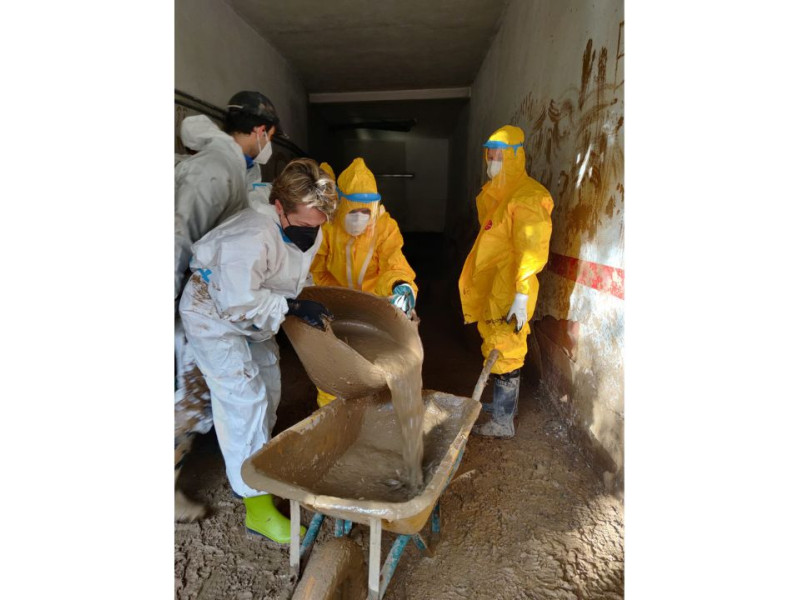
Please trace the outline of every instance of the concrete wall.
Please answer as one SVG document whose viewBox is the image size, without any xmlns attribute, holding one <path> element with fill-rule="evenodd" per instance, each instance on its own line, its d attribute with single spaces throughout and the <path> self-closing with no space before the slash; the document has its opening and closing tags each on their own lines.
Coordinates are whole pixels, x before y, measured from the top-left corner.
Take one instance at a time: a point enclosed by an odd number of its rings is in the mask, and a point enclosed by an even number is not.
<svg viewBox="0 0 800 600">
<path fill-rule="evenodd" d="M 525 130 L 529 173 L 549 189 L 555 201 L 550 264 L 540 276 L 541 287 L 534 328 L 541 352 L 541 391 L 574 426 L 573 433 L 588 442 L 610 488 L 621 487 L 623 456 L 623 250 L 623 89 L 623 1 L 617 0 L 590 3 L 583 0 L 512 0 L 473 85 L 470 109 L 466 187 L 469 198 L 475 198 L 485 177 L 480 145 L 494 130 L 505 124 L 514 124 Z M 447 222 L 473 224 L 471 242 L 477 229 L 474 202 L 451 207 Z M 538 361 L 535 347 L 530 360 Z"/>
<path fill-rule="evenodd" d="M 307 144 L 307 93 L 297 73 L 269 42 L 262 37 L 223 0 L 175 0 L 175 88 L 223 108 L 234 93 L 243 90 L 257 90 L 267 95 L 276 106 L 284 130 L 293 141 L 303 149 Z"/>
</svg>

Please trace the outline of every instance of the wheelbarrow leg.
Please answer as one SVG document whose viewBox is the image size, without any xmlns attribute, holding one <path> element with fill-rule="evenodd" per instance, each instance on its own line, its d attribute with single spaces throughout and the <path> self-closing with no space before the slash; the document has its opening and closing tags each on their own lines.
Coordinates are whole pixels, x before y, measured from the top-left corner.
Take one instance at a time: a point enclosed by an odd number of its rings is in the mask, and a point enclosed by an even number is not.
<svg viewBox="0 0 800 600">
<path fill-rule="evenodd" d="M 368 585 L 368 600 L 380 600 L 381 596 L 380 589 L 380 569 L 381 547 L 381 519 L 370 519 L 370 537 L 369 560 Z"/>
<path fill-rule="evenodd" d="M 294 500 L 290 500 L 290 572 L 296 579 L 299 575 L 300 567 L 300 510 L 299 502 Z"/>
<path fill-rule="evenodd" d="M 432 557 L 433 555 L 428 545 L 422 537 L 418 533 L 411 536 L 415 544 L 420 551 L 427 557 Z"/>
<path fill-rule="evenodd" d="M 432 533 L 438 535 L 441 530 L 440 502 L 438 500 L 433 510 L 431 525 Z"/>
<path fill-rule="evenodd" d="M 395 540 L 388 556 L 381 571 L 380 588 L 380 597 L 383 597 L 389 584 L 408 541 L 411 539 L 411 535 L 400 535 Z"/>
<path fill-rule="evenodd" d="M 353 523 L 349 520 L 339 519 L 335 519 L 335 525 L 334 536 L 338 538 L 345 535 L 349 535 L 352 529 Z"/>
<path fill-rule="evenodd" d="M 304 556 L 316 539 L 325 516 L 321 513 L 316 513 L 312 519 L 307 532 L 302 542 L 300 549 L 300 560 Z"/>
</svg>

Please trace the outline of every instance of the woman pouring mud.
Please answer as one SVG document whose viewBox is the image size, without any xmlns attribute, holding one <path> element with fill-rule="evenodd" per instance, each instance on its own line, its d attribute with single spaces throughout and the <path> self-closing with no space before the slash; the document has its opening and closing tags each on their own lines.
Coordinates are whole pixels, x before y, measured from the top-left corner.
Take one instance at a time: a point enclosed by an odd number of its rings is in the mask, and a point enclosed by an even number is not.
<svg viewBox="0 0 800 600">
<path fill-rule="evenodd" d="M 335 183 L 312 159 L 298 159 L 289 163 L 273 184 L 268 204 L 259 211 L 247 207 L 212 230 L 192 246 L 191 275 L 181 298 L 180 311 L 187 338 L 210 391 L 213 421 L 225 463 L 227 477 L 235 494 L 243 498 L 246 509 L 246 528 L 279 543 L 288 543 L 290 539 L 290 521 L 276 510 L 271 495 L 264 495 L 244 483 L 240 473 L 243 461 L 267 442 L 275 424 L 281 389 L 278 347 L 274 337 L 287 314 L 296 316 L 321 329 L 329 313 L 321 304 L 295 298 L 309 282 L 310 264 L 322 241 L 320 226 L 330 218 L 336 208 L 337 198 Z"/>
</svg>

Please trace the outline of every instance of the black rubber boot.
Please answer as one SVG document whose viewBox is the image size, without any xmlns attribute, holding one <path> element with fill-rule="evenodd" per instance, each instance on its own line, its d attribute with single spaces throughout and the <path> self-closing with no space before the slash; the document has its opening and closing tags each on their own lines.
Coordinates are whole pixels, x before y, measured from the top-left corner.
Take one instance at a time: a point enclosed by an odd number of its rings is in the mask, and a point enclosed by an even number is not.
<svg viewBox="0 0 800 600">
<path fill-rule="evenodd" d="M 489 437 L 510 438 L 515 435 L 514 418 L 518 402 L 520 378 L 519 370 L 494 377 L 493 396 L 492 420 L 482 425 L 477 426 L 472 430 L 476 434 Z"/>
<path fill-rule="evenodd" d="M 510 378 L 520 378 L 521 369 L 517 369 L 509 373 L 499 375 L 495 374 L 491 374 L 491 380 L 496 380 L 497 378 L 501 378 L 507 380 Z M 492 415 L 494 411 L 494 401 L 487 403 L 482 403 L 481 405 L 482 411 Z M 514 416 L 516 417 L 518 414 L 518 400 L 514 406 Z M 518 397 L 518 390 L 517 392 L 517 399 Z"/>
</svg>

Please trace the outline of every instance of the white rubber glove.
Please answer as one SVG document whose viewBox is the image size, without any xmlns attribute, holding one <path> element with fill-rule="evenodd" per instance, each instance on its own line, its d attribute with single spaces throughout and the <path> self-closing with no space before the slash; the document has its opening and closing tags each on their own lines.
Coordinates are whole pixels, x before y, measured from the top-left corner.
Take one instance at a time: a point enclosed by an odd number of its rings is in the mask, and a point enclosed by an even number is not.
<svg viewBox="0 0 800 600">
<path fill-rule="evenodd" d="M 516 320 L 516 332 L 519 332 L 527 321 L 527 309 L 528 295 L 519 293 L 517 293 L 506 318 L 506 322 L 510 323 L 513 316 Z"/>
</svg>

